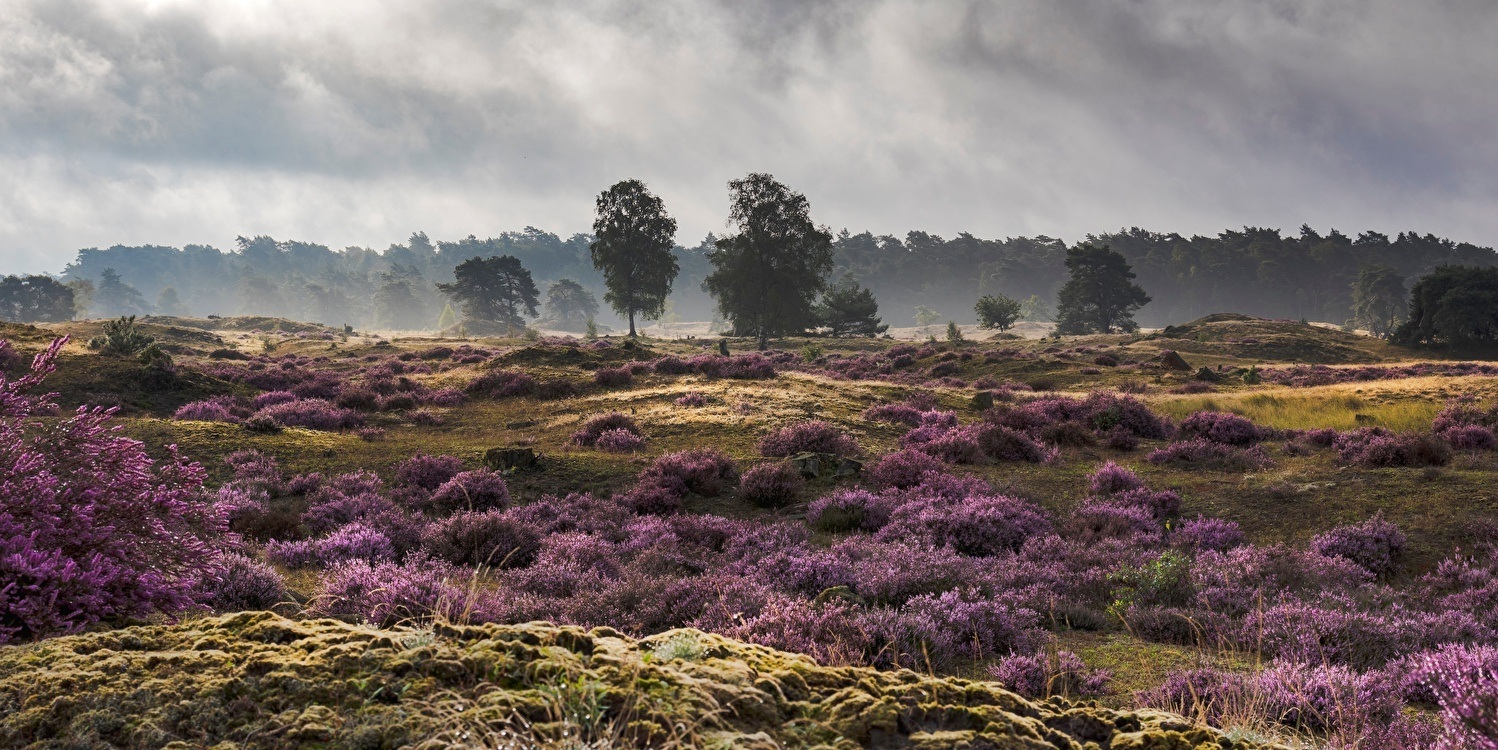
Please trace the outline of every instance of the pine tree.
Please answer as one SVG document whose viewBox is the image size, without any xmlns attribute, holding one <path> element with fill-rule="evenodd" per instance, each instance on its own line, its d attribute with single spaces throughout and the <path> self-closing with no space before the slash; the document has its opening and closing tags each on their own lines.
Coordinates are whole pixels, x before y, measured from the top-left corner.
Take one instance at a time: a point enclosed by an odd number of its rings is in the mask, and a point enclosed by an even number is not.
<svg viewBox="0 0 1498 750">
<path fill-rule="evenodd" d="M 846 335 L 857 336 L 874 336 L 884 333 L 888 327 L 878 316 L 878 306 L 871 290 L 861 287 L 853 280 L 847 279 L 828 288 L 816 309 L 821 325 L 829 329 L 828 334 L 834 337 Z"/>
<path fill-rule="evenodd" d="M 1125 258 L 1105 245 L 1083 243 L 1068 249 L 1065 263 L 1071 277 L 1058 294 L 1058 318 L 1056 332 L 1060 334 L 1108 333 L 1118 330 L 1129 332 L 1139 329 L 1132 314 L 1151 300 L 1144 290 L 1132 281 L 1136 277 Z"/>
<path fill-rule="evenodd" d="M 522 314 L 531 318 L 538 317 L 539 292 L 530 273 L 515 256 L 504 255 L 489 258 L 473 257 L 454 268 L 455 282 L 448 284 L 437 284 L 438 289 L 461 305 L 465 321 L 500 324 L 512 330 L 526 328 Z"/>
</svg>

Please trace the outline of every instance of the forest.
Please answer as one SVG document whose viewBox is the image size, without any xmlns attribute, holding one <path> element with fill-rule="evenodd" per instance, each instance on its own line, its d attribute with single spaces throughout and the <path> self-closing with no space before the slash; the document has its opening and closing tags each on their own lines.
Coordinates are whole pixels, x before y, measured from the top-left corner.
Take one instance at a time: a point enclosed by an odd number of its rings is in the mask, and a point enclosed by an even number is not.
<svg viewBox="0 0 1498 750">
<path fill-rule="evenodd" d="M 240 238 L 232 250 L 209 247 L 119 246 L 81 249 L 59 277 L 77 292 L 76 316 L 95 318 L 134 314 L 265 315 L 364 328 L 435 329 L 446 303 L 435 285 L 453 281 L 453 268 L 470 257 L 516 256 L 542 289 L 569 278 L 601 298 L 604 279 L 588 260 L 592 234 L 560 235 L 529 227 L 486 239 L 433 240 L 420 231 L 382 251 L 357 247 L 335 250 L 323 245 L 258 236 Z M 1213 237 L 1154 232 L 1136 228 L 1088 236 L 1081 241 L 1107 245 L 1125 257 L 1152 300 L 1136 313 L 1140 325 L 1157 327 L 1227 310 L 1263 317 L 1342 323 L 1353 317 L 1352 287 L 1361 270 L 1381 264 L 1394 268 L 1406 288 L 1441 265 L 1498 266 L 1492 248 L 1410 231 L 1391 237 L 1371 230 L 1352 237 L 1332 229 L 1324 234 L 1304 225 L 1296 236 L 1263 227 L 1226 230 Z M 872 291 L 886 324 L 912 326 L 917 305 L 933 310 L 943 320 L 973 322 L 973 302 L 992 293 L 1032 302 L 1028 317 L 1046 318 L 1066 277 L 1066 242 L 1046 236 L 983 239 L 964 233 L 950 239 L 915 230 L 902 237 L 844 230 L 833 236 L 834 264 L 829 281 L 852 280 Z M 673 320 L 711 320 L 716 316 L 712 297 L 702 288 L 718 238 L 710 235 L 694 246 L 674 246 L 679 271 L 663 314 Z M 622 326 L 622 321 L 604 312 L 599 322 Z M 4 316 L 25 321 L 27 314 L 18 310 Z"/>
</svg>

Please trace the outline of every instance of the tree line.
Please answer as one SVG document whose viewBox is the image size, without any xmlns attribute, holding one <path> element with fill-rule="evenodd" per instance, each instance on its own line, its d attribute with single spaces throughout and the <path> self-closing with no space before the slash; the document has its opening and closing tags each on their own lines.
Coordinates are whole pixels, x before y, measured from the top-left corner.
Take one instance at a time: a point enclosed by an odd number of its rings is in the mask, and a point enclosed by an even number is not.
<svg viewBox="0 0 1498 750">
<path fill-rule="evenodd" d="M 433 241 L 421 232 L 383 251 L 241 236 L 232 252 L 199 245 L 178 248 L 150 246 L 82 250 L 60 275 L 0 278 L 0 317 L 10 320 L 61 320 L 76 316 L 252 314 L 393 329 L 447 328 L 457 323 L 512 329 L 536 322 L 566 330 L 584 330 L 600 314 L 599 296 L 633 334 L 640 320 L 714 317 L 721 330 L 761 338 L 817 330 L 838 336 L 883 333 L 886 319 L 930 325 L 945 319 L 1007 329 L 1016 319 L 1055 320 L 1062 332 L 1166 324 L 1226 310 L 1269 317 L 1346 321 L 1390 337 L 1414 310 L 1406 295 L 1410 283 L 1445 266 L 1494 267 L 1498 259 L 1491 249 L 1415 233 L 1346 235 L 1303 227 L 1297 237 L 1257 227 L 1193 238 L 1134 229 L 1090 236 L 1074 247 L 1045 236 L 986 241 L 964 233 L 951 240 L 920 231 L 902 238 L 832 231 L 813 222 L 806 198 L 768 175 L 753 174 L 729 184 L 729 232 L 687 248 L 675 243 L 677 226 L 660 199 L 637 180 L 624 180 L 598 195 L 593 233 L 562 237 L 533 228 L 485 239 Z M 1124 295 L 1082 316 L 1078 272 L 1092 275 L 1090 295 Z M 1127 273 L 1129 285 L 1102 284 L 1099 275 Z M 1427 322 L 1422 341 L 1439 339 Z M 1104 308 L 1128 311 L 1113 321 Z"/>
</svg>

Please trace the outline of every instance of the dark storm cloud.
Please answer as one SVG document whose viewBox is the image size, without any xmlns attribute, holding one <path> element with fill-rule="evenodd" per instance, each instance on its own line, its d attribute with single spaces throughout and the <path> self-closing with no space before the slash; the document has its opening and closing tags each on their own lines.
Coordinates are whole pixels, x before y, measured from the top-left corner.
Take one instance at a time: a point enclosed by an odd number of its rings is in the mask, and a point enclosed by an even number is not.
<svg viewBox="0 0 1498 750">
<path fill-rule="evenodd" d="M 1498 12 L 1489 2 L 1320 2 L 793 2 L 393 2 L 0 0 L 0 271 L 58 269 L 80 245 L 230 241 L 235 234 L 266 233 L 329 243 L 384 245 L 420 228 L 436 236 L 491 233 L 532 224 L 564 233 L 587 228 L 592 195 L 615 179 L 640 176 L 661 192 L 683 223 L 683 242 L 722 226 L 725 181 L 749 171 L 770 171 L 809 195 L 821 222 L 885 232 L 919 228 L 944 233 L 1081 235 L 1131 225 L 1199 233 L 1246 224 L 1432 231 L 1486 244 L 1498 241 L 1498 148 L 1490 134 L 1498 117 Z"/>
</svg>

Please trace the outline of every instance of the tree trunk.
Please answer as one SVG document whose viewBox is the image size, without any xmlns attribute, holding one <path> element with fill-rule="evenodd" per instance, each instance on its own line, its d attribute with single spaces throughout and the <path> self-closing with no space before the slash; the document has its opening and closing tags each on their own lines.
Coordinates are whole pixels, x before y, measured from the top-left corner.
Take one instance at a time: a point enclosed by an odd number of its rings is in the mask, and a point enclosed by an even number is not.
<svg viewBox="0 0 1498 750">
<path fill-rule="evenodd" d="M 633 309 L 631 309 L 628 314 L 629 324 L 629 337 L 633 338 L 637 337 L 635 325 L 635 313 Z"/>
</svg>

